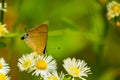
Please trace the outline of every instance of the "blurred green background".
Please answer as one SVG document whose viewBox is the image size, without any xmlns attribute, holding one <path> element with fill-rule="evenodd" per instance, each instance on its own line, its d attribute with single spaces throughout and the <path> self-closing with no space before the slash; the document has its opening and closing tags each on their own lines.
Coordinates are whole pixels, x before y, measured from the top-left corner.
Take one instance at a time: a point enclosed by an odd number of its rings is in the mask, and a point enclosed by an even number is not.
<svg viewBox="0 0 120 80">
<path fill-rule="evenodd" d="M 10 64 L 11 68 L 10 77 L 11 75 L 11 80 L 38 80 L 29 74 L 25 72 L 20 72 L 17 66 L 18 58 L 22 56 L 23 54 L 27 54 L 33 52 L 31 48 L 28 47 L 26 43 L 22 40 L 20 38 L 25 32 L 25 25 L 27 30 L 28 30 L 40 24 L 44 23 L 48 23 L 48 31 L 47 50 L 46 48 L 47 54 L 51 55 L 56 59 L 58 66 L 58 71 L 62 70 L 66 73 L 62 66 L 63 62 L 64 59 L 68 57 L 74 57 L 78 59 L 82 59 L 86 61 L 91 69 L 92 74 L 90 74 L 88 78 L 85 79 L 90 80 L 120 80 L 120 29 L 115 26 L 112 25 L 113 22 L 107 20 L 106 15 L 106 5 L 110 0 L 5 0 L 6 3 L 7 1 L 7 10 L 8 10 L 4 15 L 4 24 L 7 24 L 7 28 L 9 32 L 8 36 L 5 38 L 1 38 L 0 41 L 6 43 L 6 46 L 4 46 L 0 45 L 0 57 L 4 57 L 6 61 Z M 81 79 L 77 79 L 75 80 L 79 80 Z"/>
</svg>

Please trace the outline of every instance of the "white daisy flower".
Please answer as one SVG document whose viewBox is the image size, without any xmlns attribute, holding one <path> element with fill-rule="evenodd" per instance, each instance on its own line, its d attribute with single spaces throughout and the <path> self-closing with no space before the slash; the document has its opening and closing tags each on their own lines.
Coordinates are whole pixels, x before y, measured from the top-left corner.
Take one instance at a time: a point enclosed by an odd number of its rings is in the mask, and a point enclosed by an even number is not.
<svg viewBox="0 0 120 80">
<path fill-rule="evenodd" d="M 36 57 L 36 61 L 34 67 L 30 69 L 33 71 L 32 75 L 40 76 L 39 75 L 42 77 L 48 75 L 53 72 L 56 71 L 56 62 L 53 58 L 52 56 L 41 56 L 39 55 Z"/>
<path fill-rule="evenodd" d="M 2 25 L 1 23 L 0 25 L 0 37 L 3 36 L 5 36 L 6 32 L 7 34 L 8 32 L 5 26 L 6 26 L 6 24 Z"/>
<path fill-rule="evenodd" d="M 27 71 L 27 69 L 29 73 L 30 71 L 31 73 L 30 68 L 34 66 L 35 60 L 34 53 L 30 53 L 32 54 L 26 54 L 24 55 L 20 58 L 17 60 L 19 61 L 17 65 L 19 67 L 20 71 Z"/>
<path fill-rule="evenodd" d="M 65 75 L 61 72 L 61 74 L 58 74 L 57 71 L 54 72 L 46 76 L 44 76 L 44 80 L 63 80 L 63 79 Z"/>
<path fill-rule="evenodd" d="M 5 11 L 6 13 L 7 9 L 6 10 L 7 7 L 7 3 L 4 3 L 4 8 L 2 8 L 2 3 L 0 3 L 0 10 Z"/>
<path fill-rule="evenodd" d="M 70 75 L 74 77 L 78 77 L 82 79 L 82 80 L 86 80 L 86 79 L 82 77 L 85 77 L 83 76 L 88 77 L 88 74 L 91 74 L 89 72 L 91 71 L 89 67 L 87 67 L 87 63 L 84 62 L 86 61 L 82 60 L 73 58 L 71 59 L 72 58 L 68 58 L 63 61 L 64 62 L 63 66 L 68 73 Z M 74 80 L 74 78 L 72 79 Z"/>
<path fill-rule="evenodd" d="M 115 1 L 111 1 L 113 2 L 109 2 L 107 5 L 108 14 L 107 12 L 108 19 L 110 19 L 116 17 L 120 15 L 120 4 Z"/>
<path fill-rule="evenodd" d="M 3 73 L 0 73 L 0 80 L 10 80 L 10 77 L 9 77 Z"/>
<path fill-rule="evenodd" d="M 2 73 L 7 74 L 10 70 L 10 68 L 3 58 L 0 58 L 0 73 Z"/>
</svg>

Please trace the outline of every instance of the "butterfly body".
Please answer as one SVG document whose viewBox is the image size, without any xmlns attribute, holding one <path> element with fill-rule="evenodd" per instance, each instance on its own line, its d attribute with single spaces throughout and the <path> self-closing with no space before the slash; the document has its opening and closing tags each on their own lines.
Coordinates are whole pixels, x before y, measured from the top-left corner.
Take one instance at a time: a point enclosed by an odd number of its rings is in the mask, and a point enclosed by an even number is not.
<svg viewBox="0 0 120 80">
<path fill-rule="evenodd" d="M 47 41 L 48 32 L 48 28 L 47 24 L 42 24 L 30 30 L 26 33 L 25 32 L 24 36 L 21 37 L 22 40 L 26 40 L 25 41 L 28 45 L 28 46 L 34 50 L 36 52 L 40 54 L 45 54 L 46 45 Z"/>
</svg>

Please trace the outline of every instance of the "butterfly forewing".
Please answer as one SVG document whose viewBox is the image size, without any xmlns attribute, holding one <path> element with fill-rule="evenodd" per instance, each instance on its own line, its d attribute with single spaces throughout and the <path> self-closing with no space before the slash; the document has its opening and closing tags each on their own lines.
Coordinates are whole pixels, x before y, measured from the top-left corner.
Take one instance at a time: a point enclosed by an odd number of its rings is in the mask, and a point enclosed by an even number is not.
<svg viewBox="0 0 120 80">
<path fill-rule="evenodd" d="M 29 47 L 31 48 L 36 52 L 40 54 L 43 54 L 45 49 L 47 40 L 48 32 L 48 26 L 45 24 L 43 24 L 39 26 L 30 30 L 27 32 L 28 36 L 29 37 L 25 38 L 25 40 Z"/>
</svg>

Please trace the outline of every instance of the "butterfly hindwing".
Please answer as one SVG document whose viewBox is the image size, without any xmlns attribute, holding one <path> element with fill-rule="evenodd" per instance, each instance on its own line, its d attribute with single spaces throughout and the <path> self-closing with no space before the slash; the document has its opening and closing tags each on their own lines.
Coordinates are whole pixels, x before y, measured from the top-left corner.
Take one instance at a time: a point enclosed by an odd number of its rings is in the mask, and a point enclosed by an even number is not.
<svg viewBox="0 0 120 80">
<path fill-rule="evenodd" d="M 43 24 L 39 26 L 30 30 L 27 32 L 28 36 L 29 37 L 25 38 L 25 40 L 29 47 L 33 49 L 34 51 L 38 53 L 43 54 L 46 46 L 48 33 L 48 26 L 45 24 Z"/>
</svg>

